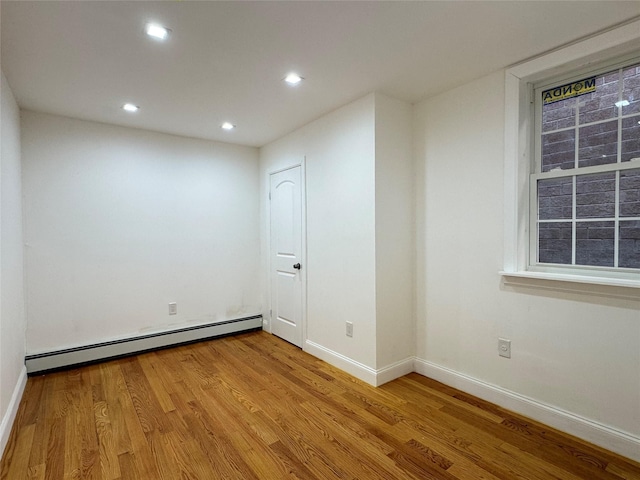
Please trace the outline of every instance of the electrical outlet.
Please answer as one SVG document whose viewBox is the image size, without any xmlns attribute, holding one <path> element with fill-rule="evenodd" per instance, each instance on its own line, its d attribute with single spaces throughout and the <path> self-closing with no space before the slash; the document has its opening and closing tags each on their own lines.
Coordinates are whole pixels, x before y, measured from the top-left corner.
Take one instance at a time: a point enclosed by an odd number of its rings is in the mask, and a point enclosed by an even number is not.
<svg viewBox="0 0 640 480">
<path fill-rule="evenodd" d="M 498 350 L 499 356 L 507 358 L 511 358 L 511 341 L 507 339 L 499 338 L 498 341 Z"/>
<path fill-rule="evenodd" d="M 351 322 L 346 322 L 346 335 L 349 337 L 353 337 L 353 323 Z"/>
<path fill-rule="evenodd" d="M 167 305 L 169 305 L 169 315 L 176 315 L 177 313 L 177 303 L 175 302 L 171 302 Z"/>
</svg>

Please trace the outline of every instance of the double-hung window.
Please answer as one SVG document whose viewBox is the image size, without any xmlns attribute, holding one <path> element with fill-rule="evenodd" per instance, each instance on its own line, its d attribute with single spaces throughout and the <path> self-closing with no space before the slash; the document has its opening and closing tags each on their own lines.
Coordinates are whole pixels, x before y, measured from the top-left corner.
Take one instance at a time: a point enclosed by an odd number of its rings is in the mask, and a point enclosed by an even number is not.
<svg viewBox="0 0 640 480">
<path fill-rule="evenodd" d="M 510 283 L 530 282 L 521 278 L 565 281 L 640 288 L 640 19 L 506 69 L 505 80 L 505 258 L 503 274 Z"/>
<path fill-rule="evenodd" d="M 640 274 L 640 62 L 636 59 L 600 69 L 560 83 L 537 85 L 534 91 L 535 105 L 535 168 L 530 177 L 530 264 L 535 270 L 563 272 L 579 269 L 628 275 Z"/>
</svg>

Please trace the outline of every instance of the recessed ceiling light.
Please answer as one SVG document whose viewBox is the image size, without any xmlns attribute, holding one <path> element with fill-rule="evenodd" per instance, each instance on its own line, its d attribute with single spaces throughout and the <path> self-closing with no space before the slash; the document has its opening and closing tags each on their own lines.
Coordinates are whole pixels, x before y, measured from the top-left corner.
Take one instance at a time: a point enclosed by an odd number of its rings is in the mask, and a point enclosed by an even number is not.
<svg viewBox="0 0 640 480">
<path fill-rule="evenodd" d="M 619 108 L 622 107 L 630 105 L 630 102 L 627 100 L 622 100 L 615 103 L 615 106 Z"/>
<path fill-rule="evenodd" d="M 302 81 L 304 77 L 302 77 L 296 73 L 292 72 L 287 75 L 284 79 L 284 81 L 290 85 L 296 85 Z"/>
<path fill-rule="evenodd" d="M 127 103 L 122 106 L 122 107 L 125 111 L 133 113 L 138 111 L 140 107 L 136 105 L 129 103 Z"/>
<path fill-rule="evenodd" d="M 233 130 L 236 126 L 228 122 L 224 122 L 221 126 L 222 129 L 227 130 Z"/>
<path fill-rule="evenodd" d="M 147 35 L 155 39 L 161 40 L 165 40 L 169 37 L 170 30 L 160 25 L 150 23 L 145 26 L 145 31 Z"/>
</svg>

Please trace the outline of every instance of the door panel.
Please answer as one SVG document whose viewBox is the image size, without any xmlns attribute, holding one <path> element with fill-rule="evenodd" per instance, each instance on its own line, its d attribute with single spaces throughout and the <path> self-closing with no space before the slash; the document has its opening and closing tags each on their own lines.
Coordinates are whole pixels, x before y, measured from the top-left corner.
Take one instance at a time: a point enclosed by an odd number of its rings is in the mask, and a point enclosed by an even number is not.
<svg viewBox="0 0 640 480">
<path fill-rule="evenodd" d="M 301 168 L 300 166 L 270 175 L 270 193 L 271 197 L 270 214 L 271 245 L 270 260 L 271 307 L 272 333 L 302 348 L 302 286 L 303 278 L 301 262 L 302 244 L 302 206 L 301 183 Z"/>
<path fill-rule="evenodd" d="M 296 325 L 297 321 L 296 316 L 297 316 L 296 307 L 296 298 L 294 297 L 297 292 L 296 284 L 297 280 L 295 275 L 280 271 L 276 272 L 277 278 L 277 284 L 276 291 L 278 292 L 276 314 L 277 319 L 292 325 Z"/>
</svg>

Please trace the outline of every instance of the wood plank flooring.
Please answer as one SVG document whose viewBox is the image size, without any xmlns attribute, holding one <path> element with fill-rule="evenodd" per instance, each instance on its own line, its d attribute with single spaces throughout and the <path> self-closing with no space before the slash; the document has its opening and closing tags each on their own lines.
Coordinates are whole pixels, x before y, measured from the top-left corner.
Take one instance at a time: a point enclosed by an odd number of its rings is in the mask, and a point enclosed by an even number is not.
<svg viewBox="0 0 640 480">
<path fill-rule="evenodd" d="M 0 479 L 93 479 L 97 480 L 150 479 L 333 479 L 558 479 L 640 479 L 640 465 L 414 373 L 375 389 L 290 345 L 261 331 L 145 354 L 63 372 L 29 378 L 7 449 L 0 465 Z"/>
</svg>

